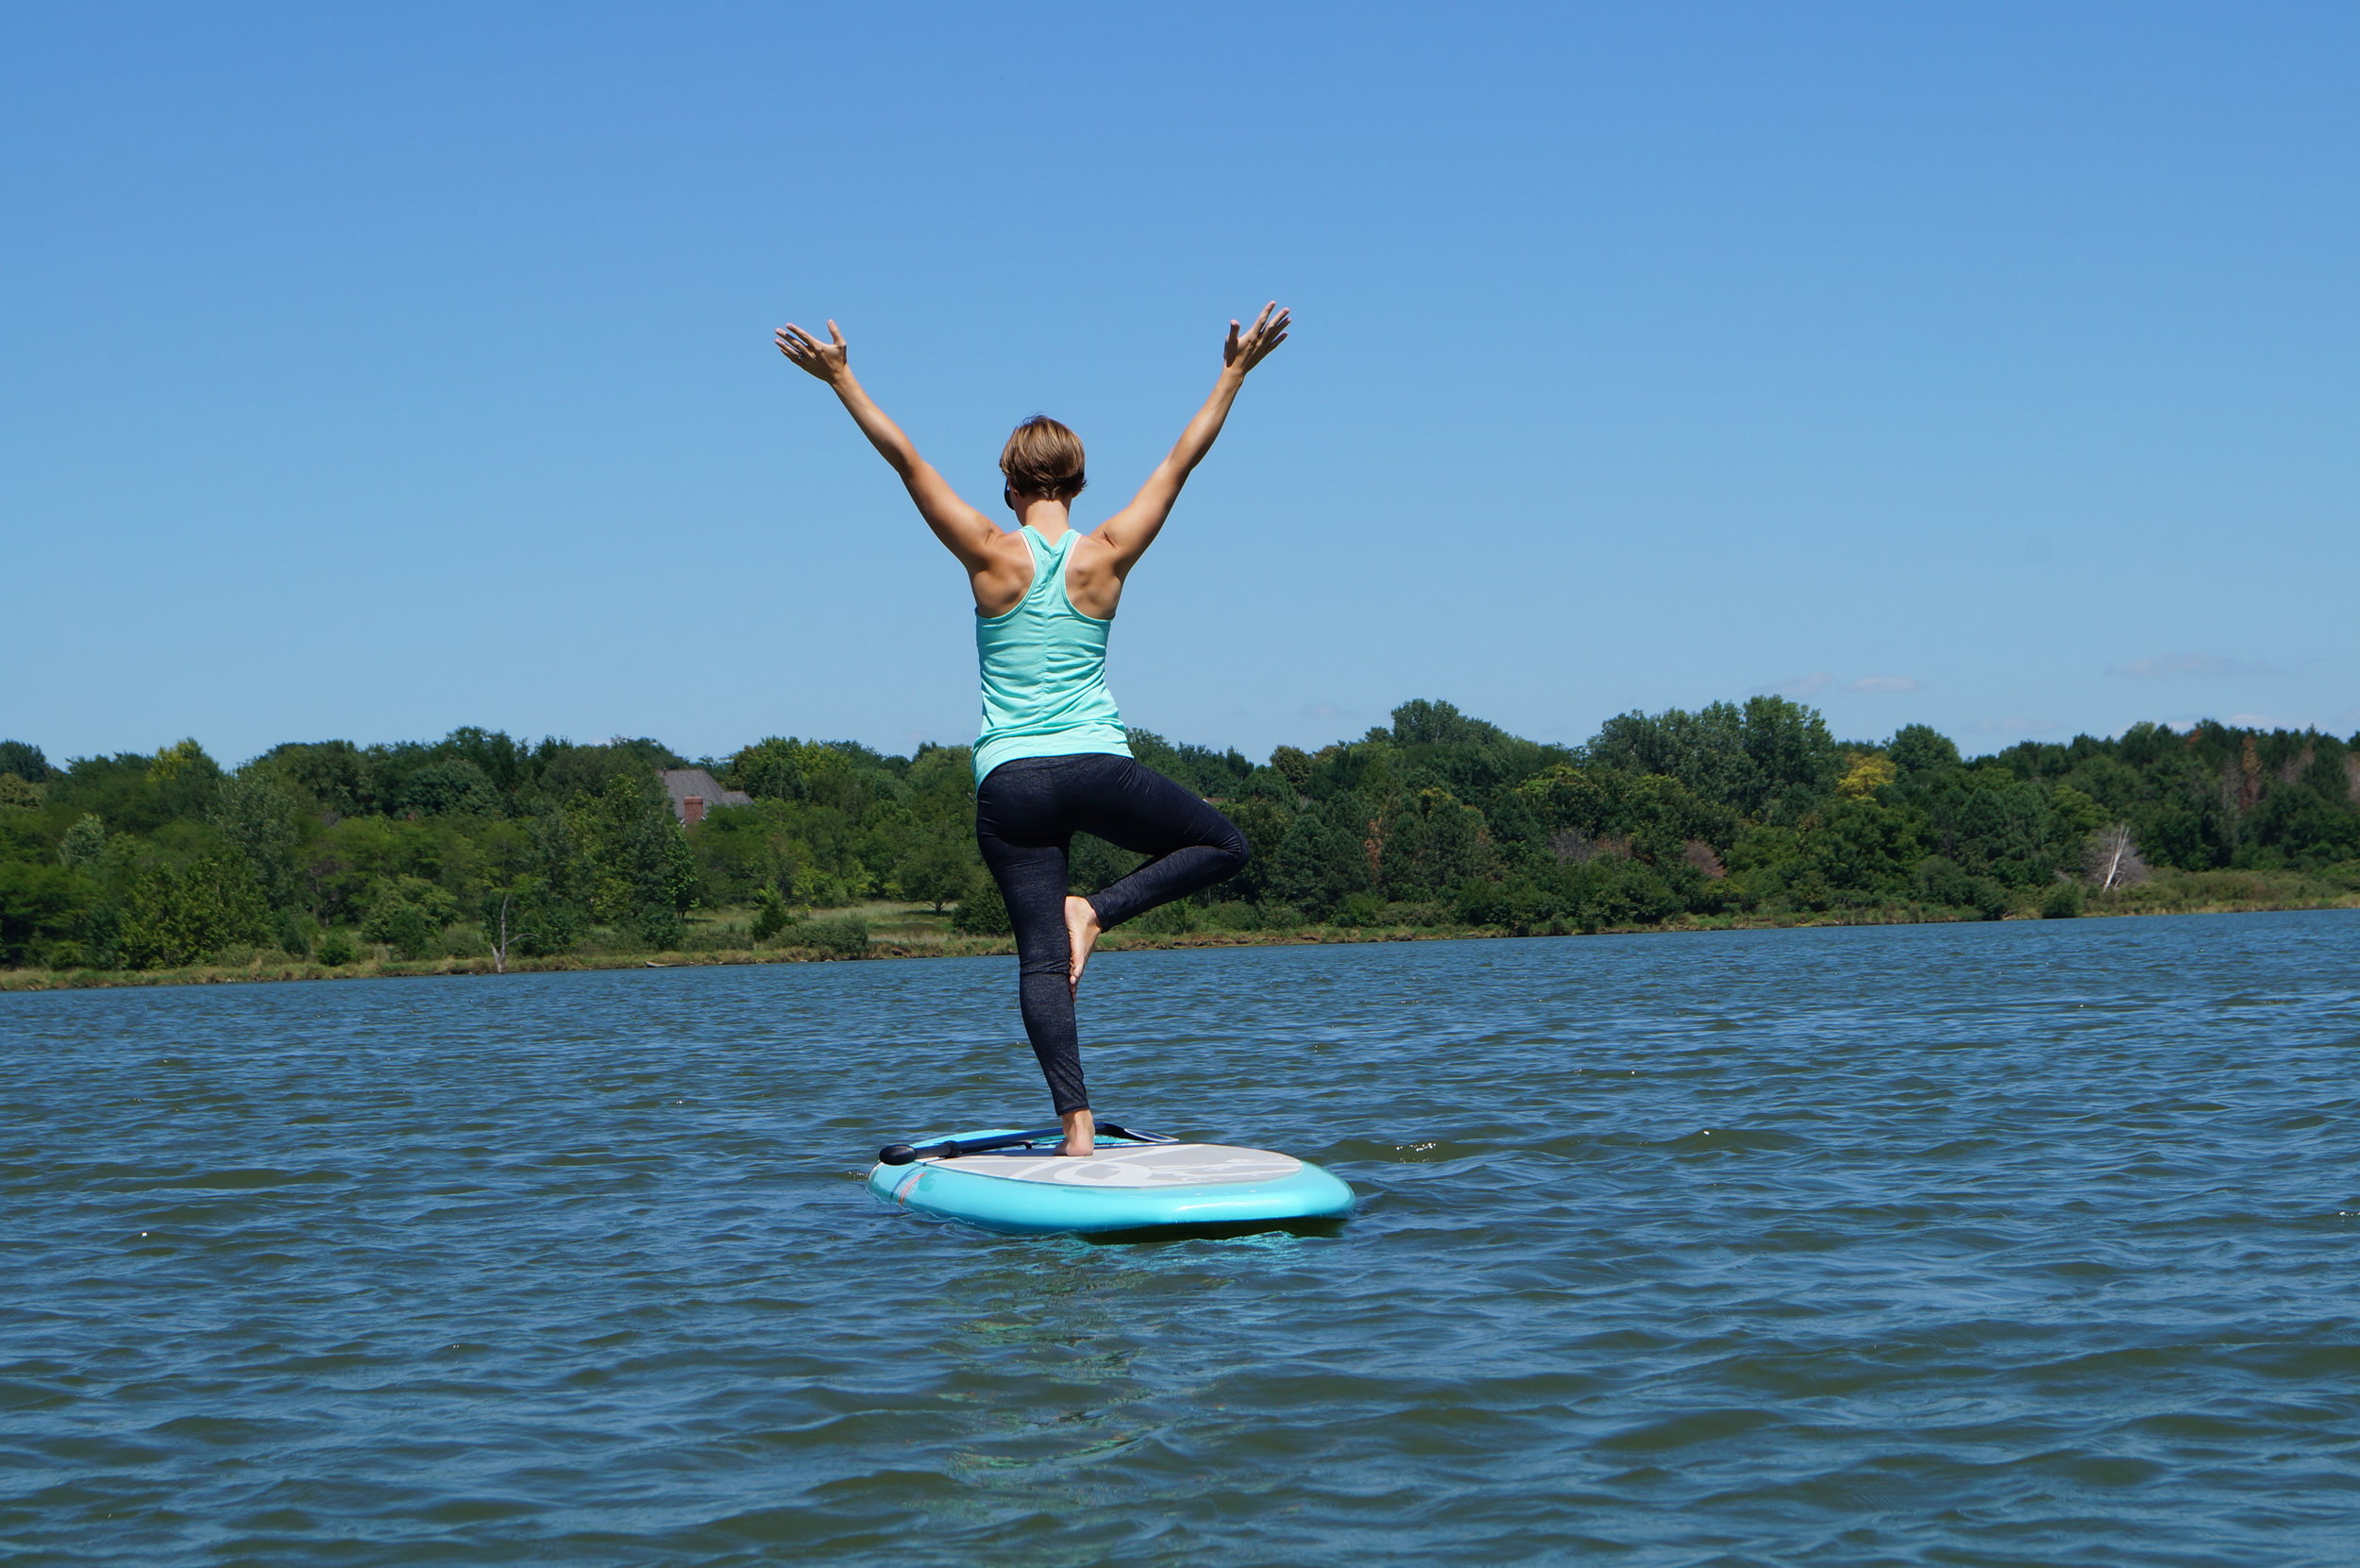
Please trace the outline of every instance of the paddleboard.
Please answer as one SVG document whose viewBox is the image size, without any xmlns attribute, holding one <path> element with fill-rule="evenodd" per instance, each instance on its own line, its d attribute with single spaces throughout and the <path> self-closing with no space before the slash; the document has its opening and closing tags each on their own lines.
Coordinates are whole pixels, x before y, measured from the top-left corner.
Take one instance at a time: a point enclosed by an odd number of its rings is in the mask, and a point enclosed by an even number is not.
<svg viewBox="0 0 2360 1568">
<path fill-rule="evenodd" d="M 1317 1165 L 1274 1151 L 1167 1140 L 1148 1142 L 1101 1136 L 1092 1156 L 1077 1158 L 1054 1154 L 1055 1141 L 940 1156 L 895 1145 L 904 1163 L 876 1163 L 867 1180 L 871 1194 L 890 1206 L 1010 1235 L 1078 1234 L 1339 1219 L 1350 1213 L 1356 1197 L 1348 1185 Z M 1012 1136 L 1011 1128 L 952 1134 L 946 1141 L 962 1144 Z"/>
</svg>

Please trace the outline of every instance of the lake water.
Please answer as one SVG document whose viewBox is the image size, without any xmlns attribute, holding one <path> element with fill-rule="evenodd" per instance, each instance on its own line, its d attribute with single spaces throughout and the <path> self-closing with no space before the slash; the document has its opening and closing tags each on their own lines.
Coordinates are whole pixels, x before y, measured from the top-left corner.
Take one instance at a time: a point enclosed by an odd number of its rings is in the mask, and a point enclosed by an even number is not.
<svg viewBox="0 0 2360 1568">
<path fill-rule="evenodd" d="M 858 1179 L 878 1143 L 933 1130 L 1048 1119 L 1014 1013 L 1013 960 L 943 960 L 0 996 L 0 1562 L 10 1564 L 2330 1564 L 2360 1560 L 2360 911 L 2252 916 L 1110 954 L 1091 968 L 1083 1020 L 1101 1114 L 1169 1132 L 1279 1147 L 1329 1164 L 1364 1196 L 1340 1235 L 1123 1244 L 989 1238 L 878 1209 Z"/>
</svg>

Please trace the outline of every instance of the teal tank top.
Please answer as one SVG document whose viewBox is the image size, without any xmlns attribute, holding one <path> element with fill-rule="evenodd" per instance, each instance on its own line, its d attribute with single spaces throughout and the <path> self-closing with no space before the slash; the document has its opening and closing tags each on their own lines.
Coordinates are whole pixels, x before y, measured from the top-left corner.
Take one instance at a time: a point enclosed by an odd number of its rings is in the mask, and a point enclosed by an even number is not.
<svg viewBox="0 0 2360 1568">
<path fill-rule="evenodd" d="M 1002 615 L 977 618 L 977 642 L 982 682 L 983 728 L 973 752 L 974 776 L 979 784 L 996 766 L 1013 759 L 1082 753 L 1132 754 L 1118 707 L 1104 682 L 1104 668 L 1110 621 L 1087 616 L 1072 605 L 1066 589 L 1067 564 L 1079 533 L 1070 530 L 1053 546 L 1029 525 L 1020 530 L 1031 551 L 1035 574 L 1020 602 Z"/>
</svg>

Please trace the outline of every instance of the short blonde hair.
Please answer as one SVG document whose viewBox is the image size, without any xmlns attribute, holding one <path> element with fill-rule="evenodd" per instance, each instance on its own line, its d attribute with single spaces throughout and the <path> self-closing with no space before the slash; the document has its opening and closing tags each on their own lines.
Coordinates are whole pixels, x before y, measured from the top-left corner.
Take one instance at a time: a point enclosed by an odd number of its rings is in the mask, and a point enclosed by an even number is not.
<svg viewBox="0 0 2360 1568">
<path fill-rule="evenodd" d="M 1008 438 L 999 463 L 1012 491 L 1064 501 L 1077 497 L 1087 487 L 1084 445 L 1069 427 L 1044 414 L 1037 414 L 1019 425 Z"/>
</svg>

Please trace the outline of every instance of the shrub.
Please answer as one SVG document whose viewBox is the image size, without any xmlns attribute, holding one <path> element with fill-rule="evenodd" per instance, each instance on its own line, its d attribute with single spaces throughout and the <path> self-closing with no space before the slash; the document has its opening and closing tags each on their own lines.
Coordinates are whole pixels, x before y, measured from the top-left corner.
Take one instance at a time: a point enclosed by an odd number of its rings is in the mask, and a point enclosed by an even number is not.
<svg viewBox="0 0 2360 1568">
<path fill-rule="evenodd" d="M 743 949 L 750 945 L 751 938 L 746 925 L 732 921 L 689 926 L 683 940 L 682 952 L 718 952 Z"/>
<path fill-rule="evenodd" d="M 322 934 L 313 951 L 316 960 L 325 966 L 339 967 L 352 963 L 357 955 L 357 948 L 351 936 L 346 930 L 332 928 Z"/>
<path fill-rule="evenodd" d="M 2082 897 L 2081 885 L 2076 882 L 2059 881 L 2048 889 L 2042 902 L 2040 912 L 2044 919 L 2076 918 L 2082 914 Z"/>
<path fill-rule="evenodd" d="M 1163 936 L 1185 934 L 1197 928 L 1199 912 L 1185 901 L 1164 904 L 1129 922 L 1125 929 L 1139 935 Z"/>
<path fill-rule="evenodd" d="M 1577 868 L 1576 881 L 1581 885 L 1580 913 L 1612 924 L 1652 924 L 1682 910 L 1684 902 L 1655 869 L 1635 860 L 1600 857 Z"/>
<path fill-rule="evenodd" d="M 836 957 L 851 958 L 865 956 L 870 944 L 870 931 L 866 921 L 855 916 L 833 919 L 805 921 L 796 930 L 795 944 Z"/>
<path fill-rule="evenodd" d="M 1531 919 L 1547 902 L 1541 890 L 1529 879 L 1519 878 L 1505 883 L 1477 878 L 1462 883 L 1455 896 L 1453 911 L 1460 923 L 1476 926 L 1509 926 Z"/>
<path fill-rule="evenodd" d="M 631 922 L 632 932 L 647 948 L 656 951 L 678 951 L 685 936 L 685 921 L 678 909 L 666 904 L 647 904 L 635 912 Z"/>
<path fill-rule="evenodd" d="M 536 889 L 535 895 L 523 901 L 521 912 L 513 919 L 514 945 L 516 952 L 534 956 L 554 956 L 573 951 L 581 939 L 584 922 L 580 907 L 540 896 Z"/>
<path fill-rule="evenodd" d="M 1005 936 L 1012 933 L 1012 921 L 1002 893 L 993 878 L 984 877 L 978 879 L 955 908 L 952 921 L 953 929 L 961 934 L 978 936 Z"/>
<path fill-rule="evenodd" d="M 1953 908 L 1972 909 L 1981 919 L 1998 919 L 2006 913 L 2009 902 L 2006 888 L 1992 878 L 1971 874 L 1945 856 L 1929 856 L 1920 862 L 1913 874 L 1916 892 L 1923 901 Z"/>
<path fill-rule="evenodd" d="M 361 935 L 367 940 L 387 944 L 403 958 L 414 960 L 443 955 L 443 930 L 458 915 L 456 901 L 431 883 L 414 876 L 402 876 L 381 885 L 361 922 Z"/>
<path fill-rule="evenodd" d="M 399 957 L 414 960 L 440 953 L 442 926 L 421 906 L 398 900 L 385 900 L 372 907 L 363 920 L 362 934 L 367 939 L 389 946 Z"/>
<path fill-rule="evenodd" d="M 767 941 L 787 928 L 795 918 L 789 911 L 783 897 L 775 886 L 765 886 L 756 895 L 756 911 L 750 929 L 753 940 Z"/>
<path fill-rule="evenodd" d="M 856 894 L 846 879 L 827 871 L 805 870 L 798 872 L 795 879 L 797 895 L 801 901 L 818 908 L 840 907 L 854 902 Z"/>
<path fill-rule="evenodd" d="M 277 935 L 279 947 L 291 956 L 299 960 L 310 957 L 320 931 L 317 920 L 308 913 L 298 910 L 285 910 L 278 916 Z"/>
</svg>

